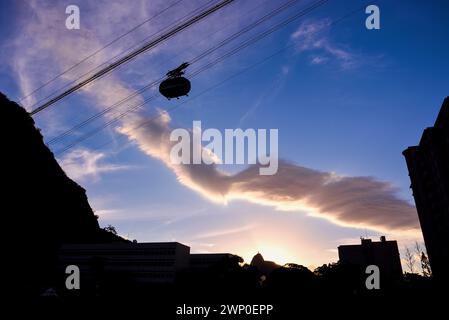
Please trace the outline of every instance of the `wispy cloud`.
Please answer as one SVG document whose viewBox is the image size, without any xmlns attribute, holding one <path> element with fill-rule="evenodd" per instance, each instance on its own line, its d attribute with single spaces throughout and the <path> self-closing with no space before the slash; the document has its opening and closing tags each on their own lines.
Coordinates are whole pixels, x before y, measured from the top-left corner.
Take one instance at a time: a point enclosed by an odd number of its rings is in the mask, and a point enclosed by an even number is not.
<svg viewBox="0 0 449 320">
<path fill-rule="evenodd" d="M 239 126 L 242 127 L 245 121 L 256 113 L 262 104 L 266 104 L 270 102 L 270 100 L 276 97 L 281 90 L 284 84 L 287 80 L 287 77 L 290 71 L 289 65 L 283 65 L 280 70 L 278 74 L 274 77 L 272 82 L 269 88 L 261 93 L 256 99 L 252 106 L 246 110 L 246 111 L 241 117 L 239 121 Z"/>
<path fill-rule="evenodd" d="M 232 235 L 238 233 L 247 232 L 253 228 L 252 224 L 239 227 L 235 228 L 231 228 L 220 230 L 211 231 L 209 232 L 200 234 L 195 237 L 194 236 L 194 240 L 204 239 L 208 239 L 212 238 L 221 237 L 228 235 Z"/>
<path fill-rule="evenodd" d="M 349 68 L 357 66 L 358 56 L 350 50 L 341 45 L 334 43 L 326 33 L 326 31 L 332 22 L 328 18 L 316 21 L 310 20 L 303 22 L 291 36 L 292 40 L 296 42 L 296 47 L 299 52 L 310 52 L 310 64 L 322 64 L 332 60 L 338 62 L 342 68 Z"/>
<path fill-rule="evenodd" d="M 79 148 L 67 153 L 59 162 L 63 169 L 70 178 L 79 181 L 86 181 L 87 179 L 98 180 L 101 174 L 121 170 L 128 169 L 129 166 L 110 164 L 104 162 L 105 155 L 104 153 L 91 151 L 83 148 Z"/>
<path fill-rule="evenodd" d="M 194 190 L 213 201 L 225 204 L 230 201 L 239 199 L 273 207 L 279 210 L 305 212 L 309 215 L 327 219 L 337 224 L 353 227 L 366 228 L 382 231 L 398 231 L 415 233 L 419 228 L 415 208 L 407 202 L 397 197 L 395 188 L 386 182 L 380 181 L 372 177 L 355 177 L 339 176 L 332 172 L 324 172 L 304 167 L 285 161 L 280 161 L 278 173 L 271 176 L 259 176 L 257 166 L 252 166 L 234 175 L 229 175 L 219 170 L 218 166 L 202 164 L 198 165 L 173 165 L 170 160 L 170 150 L 174 143 L 169 140 L 170 133 L 172 129 L 170 125 L 171 119 L 167 111 L 160 111 L 159 117 L 135 119 L 136 123 L 129 123 L 121 128 L 123 134 L 127 134 L 130 139 L 136 142 L 140 149 L 147 154 L 160 160 L 174 172 L 181 183 Z"/>
<path fill-rule="evenodd" d="M 311 59 L 311 63 L 314 64 L 322 64 L 328 61 L 328 58 L 320 56 L 312 56 Z"/>
</svg>

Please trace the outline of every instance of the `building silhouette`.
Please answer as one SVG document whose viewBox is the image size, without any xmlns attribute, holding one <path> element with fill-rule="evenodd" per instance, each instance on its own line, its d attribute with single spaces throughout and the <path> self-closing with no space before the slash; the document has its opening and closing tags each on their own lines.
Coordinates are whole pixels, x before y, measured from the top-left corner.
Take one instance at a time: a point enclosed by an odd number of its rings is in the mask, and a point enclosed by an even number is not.
<svg viewBox="0 0 449 320">
<path fill-rule="evenodd" d="M 433 275 L 438 278 L 449 278 L 446 274 L 449 266 L 449 96 L 444 101 L 434 126 L 425 129 L 421 139 L 419 145 L 410 147 L 403 151 L 406 160 L 417 210 L 429 259 L 432 269 Z"/>
<path fill-rule="evenodd" d="M 64 244 L 61 248 L 59 258 L 59 263 L 62 269 L 69 265 L 75 265 L 79 267 L 82 278 L 88 283 L 106 275 L 125 276 L 131 281 L 138 283 L 173 283 L 177 272 L 182 269 L 188 267 L 189 261 L 190 248 L 182 244 L 175 242 L 143 243 L 129 243 L 115 242 L 111 243 L 87 244 Z"/>
<path fill-rule="evenodd" d="M 95 243 L 63 244 L 60 249 L 58 265 L 60 274 L 63 274 L 65 269 L 68 265 L 75 265 L 79 267 L 83 283 L 92 287 L 104 278 L 109 277 L 123 279 L 134 284 L 174 284 L 180 272 L 187 270 L 203 272 L 214 266 L 234 257 L 234 255 L 227 253 L 210 253 L 190 254 L 190 247 L 177 242 L 156 242 L 148 243 L 126 242 L 113 242 L 109 243 Z"/>
<path fill-rule="evenodd" d="M 189 264 L 189 268 L 193 269 L 202 270 L 206 270 L 213 266 L 214 266 L 228 259 L 232 259 L 235 255 L 228 253 L 196 253 L 194 254 L 190 254 Z"/>
<path fill-rule="evenodd" d="M 381 279 L 382 283 L 390 283 L 398 281 L 402 278 L 402 267 L 397 242 L 393 240 L 386 240 L 385 236 L 381 236 L 380 241 L 375 242 L 370 239 L 361 238 L 361 244 L 353 245 L 340 245 L 338 248 L 339 260 L 341 264 L 353 265 L 361 267 L 364 270 L 369 265 L 375 265 L 379 267 Z"/>
</svg>

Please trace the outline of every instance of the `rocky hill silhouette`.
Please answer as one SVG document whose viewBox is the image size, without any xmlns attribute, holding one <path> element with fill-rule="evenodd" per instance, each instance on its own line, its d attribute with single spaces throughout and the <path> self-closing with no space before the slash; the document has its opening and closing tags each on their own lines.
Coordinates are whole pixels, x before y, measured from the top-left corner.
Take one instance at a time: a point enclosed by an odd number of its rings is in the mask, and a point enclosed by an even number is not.
<svg viewBox="0 0 449 320">
<path fill-rule="evenodd" d="M 43 290 L 52 284 L 60 243 L 126 241 L 100 228 L 96 217 L 88 202 L 85 189 L 69 178 L 59 165 L 53 154 L 45 144 L 39 129 L 35 125 L 34 121 L 26 110 L 0 93 L 0 118 L 2 122 L 0 129 L 0 136 L 2 140 L 2 186 L 2 211 L 4 231 L 8 236 L 6 253 L 7 269 L 11 276 L 7 277 L 13 288 L 21 293 L 36 294 L 36 290 Z"/>
<path fill-rule="evenodd" d="M 263 256 L 259 253 L 257 253 L 252 259 L 250 264 L 251 266 L 255 266 L 262 274 L 267 275 L 271 273 L 274 270 L 281 267 L 281 266 L 272 261 L 270 261 L 264 260 Z"/>
</svg>

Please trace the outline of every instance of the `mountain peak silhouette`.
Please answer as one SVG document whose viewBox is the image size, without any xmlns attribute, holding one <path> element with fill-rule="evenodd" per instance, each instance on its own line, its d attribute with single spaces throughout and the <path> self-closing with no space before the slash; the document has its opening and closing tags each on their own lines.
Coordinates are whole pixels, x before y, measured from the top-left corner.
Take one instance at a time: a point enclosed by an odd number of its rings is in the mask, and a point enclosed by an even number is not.
<svg viewBox="0 0 449 320">
<path fill-rule="evenodd" d="M 275 263 L 276 262 L 268 261 L 264 260 L 263 256 L 262 256 L 259 251 L 252 259 L 250 264 L 251 266 L 255 266 L 260 272 L 266 275 L 270 273 L 274 270 L 280 267 L 281 266 Z"/>
<path fill-rule="evenodd" d="M 96 217 L 88 202 L 85 189 L 69 178 L 60 167 L 53 154 L 45 144 L 42 136 L 34 121 L 27 111 L 16 103 L 9 100 L 0 91 L 0 117 L 3 121 L 0 127 L 0 136 L 2 140 L 3 188 L 3 199 L 2 203 L 5 229 L 12 241 L 8 245 L 6 257 L 11 275 L 15 275 L 13 287 L 22 293 L 36 290 L 40 290 L 52 282 L 60 244 L 70 242 L 108 242 L 125 240 L 100 228 Z M 23 276 L 31 273 L 36 276 Z"/>
</svg>

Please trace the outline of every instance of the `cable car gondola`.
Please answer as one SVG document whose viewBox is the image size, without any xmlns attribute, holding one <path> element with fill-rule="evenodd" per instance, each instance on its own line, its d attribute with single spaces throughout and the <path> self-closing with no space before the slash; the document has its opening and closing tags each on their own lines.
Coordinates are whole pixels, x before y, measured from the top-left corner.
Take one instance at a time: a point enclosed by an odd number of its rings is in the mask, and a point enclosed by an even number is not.
<svg viewBox="0 0 449 320">
<path fill-rule="evenodd" d="M 166 73 L 167 78 L 160 83 L 159 89 L 160 93 L 164 96 L 169 100 L 173 98 L 179 99 L 180 96 L 187 96 L 190 91 L 191 87 L 190 81 L 183 76 L 185 72 L 184 70 L 189 66 L 189 63 L 185 62 L 175 69 L 170 71 Z"/>
</svg>

